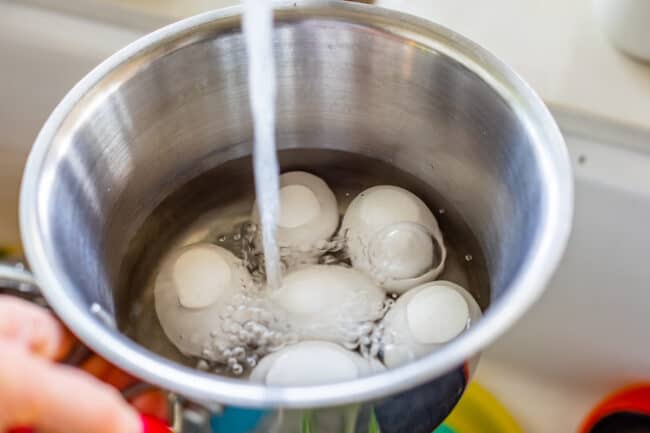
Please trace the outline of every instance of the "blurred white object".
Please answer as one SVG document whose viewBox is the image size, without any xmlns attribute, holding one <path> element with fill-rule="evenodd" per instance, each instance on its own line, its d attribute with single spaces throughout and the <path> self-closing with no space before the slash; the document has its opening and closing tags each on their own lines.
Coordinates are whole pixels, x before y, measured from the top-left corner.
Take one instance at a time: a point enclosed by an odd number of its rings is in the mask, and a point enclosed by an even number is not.
<svg viewBox="0 0 650 433">
<path fill-rule="evenodd" d="M 599 23 L 606 32 L 617 48 L 632 56 L 646 61 L 650 61 L 650 0 L 594 0 L 594 13 Z"/>
</svg>

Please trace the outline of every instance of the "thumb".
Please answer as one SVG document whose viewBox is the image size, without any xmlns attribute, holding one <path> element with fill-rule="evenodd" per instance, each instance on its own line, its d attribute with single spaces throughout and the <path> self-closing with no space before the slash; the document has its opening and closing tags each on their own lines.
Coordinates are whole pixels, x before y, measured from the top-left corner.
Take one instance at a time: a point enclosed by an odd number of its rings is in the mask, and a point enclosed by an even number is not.
<svg viewBox="0 0 650 433">
<path fill-rule="evenodd" d="M 0 341 L 11 342 L 28 349 L 34 353 L 47 358 L 53 358 L 65 344 L 66 334 L 63 328 L 49 312 L 42 308 L 23 300 L 6 295 L 0 295 Z"/>
<path fill-rule="evenodd" d="M 142 433 L 142 425 L 137 413 L 124 401 L 116 390 L 80 370 L 65 366 L 53 364 L 45 360 L 33 356 L 29 351 L 19 349 L 14 345 L 0 343 L 0 432 L 16 426 L 31 426 L 53 433 Z"/>
</svg>

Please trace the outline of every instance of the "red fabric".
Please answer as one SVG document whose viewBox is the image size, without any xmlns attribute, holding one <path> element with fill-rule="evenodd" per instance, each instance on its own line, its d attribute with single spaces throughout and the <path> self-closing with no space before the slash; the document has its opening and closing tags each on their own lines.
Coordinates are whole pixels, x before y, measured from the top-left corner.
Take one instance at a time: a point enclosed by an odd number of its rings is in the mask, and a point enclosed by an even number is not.
<svg viewBox="0 0 650 433">
<path fill-rule="evenodd" d="M 624 412 L 641 414 L 650 416 L 650 383 L 640 384 L 625 388 L 616 392 L 605 399 L 594 408 L 583 422 L 579 430 L 580 433 L 589 433 L 594 426 L 602 419 L 609 415 L 619 412 Z"/>
<path fill-rule="evenodd" d="M 142 415 L 141 417 L 143 424 L 143 433 L 169 433 L 173 430 L 164 422 L 155 418 L 146 415 Z"/>
<path fill-rule="evenodd" d="M 168 404 L 166 395 L 158 390 L 152 390 L 137 396 L 129 402 L 136 408 L 141 414 L 156 418 L 163 421 L 168 421 Z"/>
<path fill-rule="evenodd" d="M 170 433 L 171 429 L 166 423 L 158 419 L 145 415 L 141 415 L 142 424 L 143 426 L 142 433 Z M 8 433 L 35 433 L 33 429 L 25 427 L 20 427 L 18 428 L 10 429 Z"/>
</svg>

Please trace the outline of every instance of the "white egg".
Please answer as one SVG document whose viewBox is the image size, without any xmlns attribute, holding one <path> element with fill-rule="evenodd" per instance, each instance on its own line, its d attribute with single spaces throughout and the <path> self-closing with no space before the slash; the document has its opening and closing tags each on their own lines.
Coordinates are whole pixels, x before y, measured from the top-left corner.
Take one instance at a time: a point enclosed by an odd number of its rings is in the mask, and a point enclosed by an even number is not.
<svg viewBox="0 0 650 433">
<path fill-rule="evenodd" d="M 271 300 L 285 312 L 289 322 L 302 339 L 314 339 L 334 341 L 342 343 L 353 340 L 360 324 L 379 319 L 382 313 L 385 294 L 368 276 L 354 269 L 336 265 L 312 265 L 291 272 L 284 277 L 281 288 L 271 293 Z"/>
<path fill-rule="evenodd" d="M 383 185 L 369 188 L 358 195 L 350 204 L 344 216 L 340 232 L 345 234 L 348 252 L 353 266 L 372 276 L 376 283 L 388 292 L 402 293 L 416 286 L 435 279 L 443 270 L 446 257 L 446 250 L 439 226 L 434 216 L 424 202 L 412 193 L 402 188 L 394 186 Z"/>
<path fill-rule="evenodd" d="M 154 291 L 156 312 L 163 330 L 172 343 L 183 353 L 187 355 L 202 356 L 205 348 L 221 330 L 220 314 L 233 297 L 241 288 L 252 284 L 250 276 L 241 261 L 230 252 L 218 246 L 206 243 L 200 243 L 187 246 L 173 252 L 164 260 L 155 281 Z"/>
<path fill-rule="evenodd" d="M 439 346 L 455 338 L 480 318 L 481 314 L 480 308 L 472 296 L 463 287 L 448 281 L 437 281 L 424 284 L 409 291 L 399 298 L 388 312 L 382 322 L 384 327 L 383 348 L 383 362 L 388 367 L 394 367 L 418 358 L 429 353 Z"/>
<path fill-rule="evenodd" d="M 277 236 L 278 244 L 282 247 L 310 247 L 318 241 L 329 239 L 335 232 L 339 222 L 339 217 L 336 197 L 326 183 L 318 177 L 303 171 L 286 172 L 280 176 L 280 212 L 277 230 Z M 256 203 L 253 208 L 252 220 L 259 223 L 259 213 Z"/>
<path fill-rule="evenodd" d="M 303 386 L 327 384 L 352 380 L 384 370 L 383 365 L 375 359 L 365 359 L 358 354 L 347 350 L 334 343 L 322 341 L 303 341 L 273 353 L 262 359 L 249 376 L 251 380 L 273 386 Z"/>
</svg>

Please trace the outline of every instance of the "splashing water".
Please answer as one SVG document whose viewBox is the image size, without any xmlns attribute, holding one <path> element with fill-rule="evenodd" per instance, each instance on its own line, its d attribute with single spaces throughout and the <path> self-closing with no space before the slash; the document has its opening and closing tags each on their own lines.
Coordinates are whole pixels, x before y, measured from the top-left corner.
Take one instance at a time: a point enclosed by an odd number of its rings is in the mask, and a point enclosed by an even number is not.
<svg viewBox="0 0 650 433">
<path fill-rule="evenodd" d="M 248 71 L 250 102 L 254 124 L 254 159 L 253 164 L 260 217 L 265 265 L 266 280 L 270 290 L 281 286 L 281 269 L 280 252 L 277 244 L 276 230 L 279 213 L 279 169 L 276 152 L 275 137 L 275 99 L 276 95 L 275 70 L 272 36 L 273 30 L 273 13 L 271 0 L 245 0 L 242 25 L 247 48 L 249 66 Z"/>
</svg>

